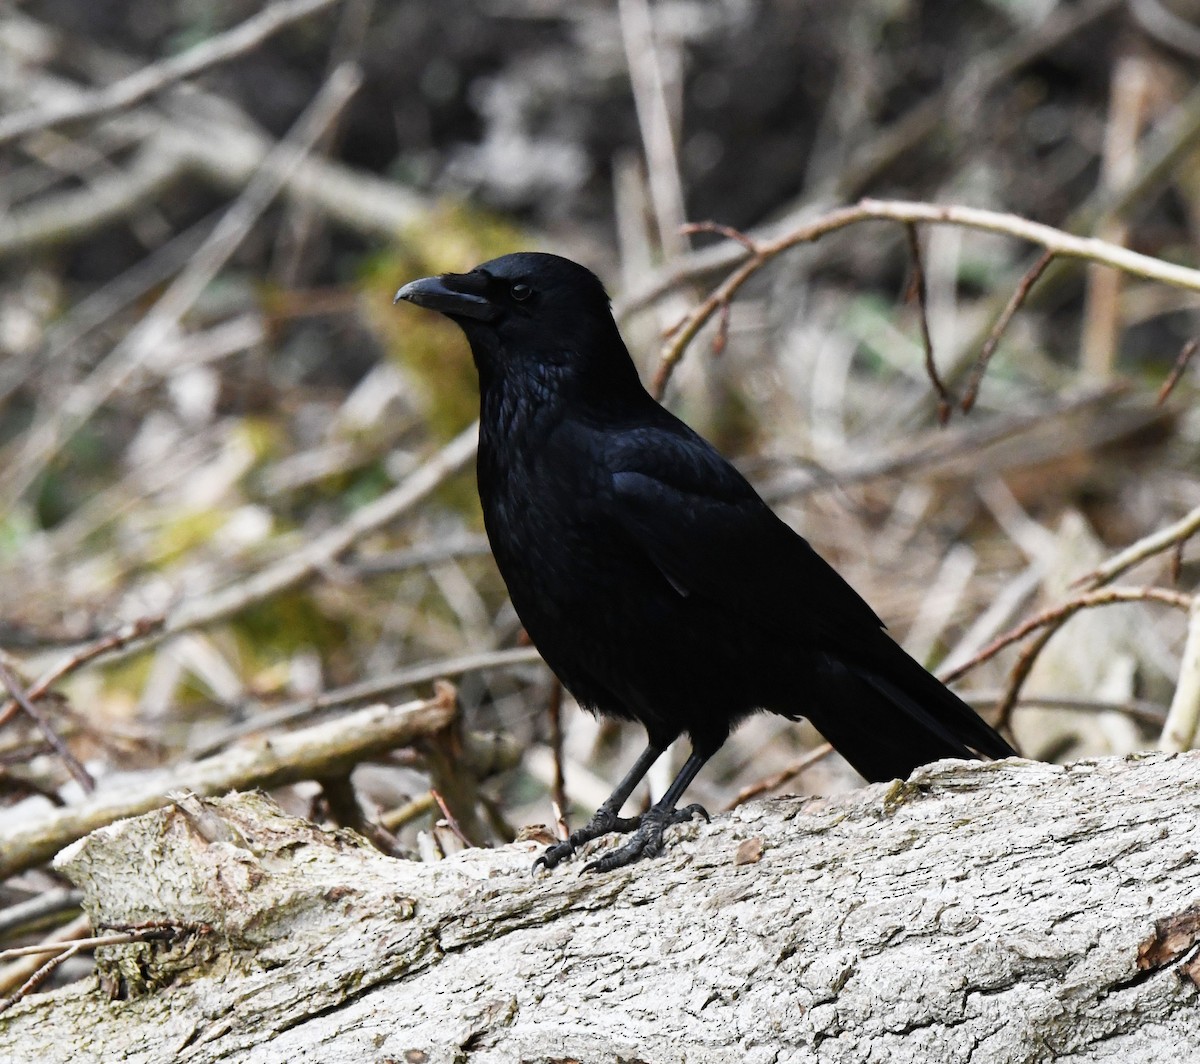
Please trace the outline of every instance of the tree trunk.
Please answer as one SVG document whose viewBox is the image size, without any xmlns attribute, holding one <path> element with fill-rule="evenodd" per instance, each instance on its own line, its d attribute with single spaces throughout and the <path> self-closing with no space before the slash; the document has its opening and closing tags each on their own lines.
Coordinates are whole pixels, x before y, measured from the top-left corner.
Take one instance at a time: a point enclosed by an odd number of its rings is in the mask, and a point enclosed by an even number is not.
<svg viewBox="0 0 1200 1064">
<path fill-rule="evenodd" d="M 990 764 L 938 763 L 902 783 L 872 786 L 838 798 L 787 798 L 755 803 L 713 821 L 672 829 L 666 856 L 605 875 L 578 875 L 579 862 L 534 877 L 534 844 L 469 851 L 431 866 L 388 859 L 346 832 L 329 833 L 288 817 L 258 794 L 189 800 L 94 832 L 59 855 L 58 866 L 84 889 L 96 930 L 162 920 L 186 929 L 171 940 L 101 948 L 99 980 L 21 1002 L 0 1018 L 0 1062 L 256 1062 L 605 1062 L 871 1062 L 1182 1061 L 1200 1056 L 1200 908 L 1200 754 L 1155 754 L 1059 767 L 1014 760 Z"/>
</svg>

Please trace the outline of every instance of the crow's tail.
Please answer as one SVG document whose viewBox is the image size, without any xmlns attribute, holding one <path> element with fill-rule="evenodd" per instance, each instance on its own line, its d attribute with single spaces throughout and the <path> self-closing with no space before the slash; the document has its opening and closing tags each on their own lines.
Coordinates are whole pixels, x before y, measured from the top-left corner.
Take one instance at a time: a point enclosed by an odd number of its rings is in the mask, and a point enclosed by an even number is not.
<svg viewBox="0 0 1200 1064">
<path fill-rule="evenodd" d="M 817 702 L 810 717 L 812 723 L 861 775 L 873 782 L 907 777 L 916 767 L 941 758 L 977 758 L 980 754 L 994 758 L 1016 755 L 1010 745 L 965 703 L 881 632 L 885 644 L 872 648 L 871 660 L 849 664 L 832 657 L 825 658 L 819 673 Z"/>
</svg>

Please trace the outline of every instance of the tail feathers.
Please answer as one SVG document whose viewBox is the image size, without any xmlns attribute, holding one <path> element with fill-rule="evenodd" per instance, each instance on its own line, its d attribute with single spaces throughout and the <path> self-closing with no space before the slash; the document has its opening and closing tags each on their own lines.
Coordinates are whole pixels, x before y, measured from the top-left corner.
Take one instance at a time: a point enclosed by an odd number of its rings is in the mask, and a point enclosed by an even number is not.
<svg viewBox="0 0 1200 1064">
<path fill-rule="evenodd" d="M 895 645 L 896 658 L 878 663 L 887 669 L 848 665 L 830 658 L 821 676 L 820 707 L 811 717 L 812 723 L 861 775 L 873 782 L 907 777 L 916 767 L 941 758 L 974 758 L 981 754 L 995 758 L 1015 755 L 1010 745 L 958 697 Z"/>
</svg>

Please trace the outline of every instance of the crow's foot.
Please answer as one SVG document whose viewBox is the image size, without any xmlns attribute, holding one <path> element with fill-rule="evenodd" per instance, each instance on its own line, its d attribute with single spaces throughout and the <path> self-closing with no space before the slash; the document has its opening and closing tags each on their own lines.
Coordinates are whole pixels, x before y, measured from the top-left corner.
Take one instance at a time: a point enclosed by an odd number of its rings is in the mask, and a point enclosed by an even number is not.
<svg viewBox="0 0 1200 1064">
<path fill-rule="evenodd" d="M 584 872 L 605 872 L 631 864 L 644 857 L 657 856 L 664 848 L 663 832 L 667 826 L 689 821 L 698 814 L 709 822 L 710 816 L 700 804 L 692 804 L 682 809 L 668 810 L 652 807 L 640 817 L 640 823 L 625 844 L 603 855 L 585 866 Z"/>
<path fill-rule="evenodd" d="M 586 843 L 609 833 L 629 833 L 637 830 L 642 820 L 641 816 L 629 818 L 620 818 L 616 813 L 601 807 L 587 824 L 571 833 L 567 839 L 552 845 L 534 862 L 533 869 L 535 873 L 539 867 L 551 870 L 567 858 L 573 856 L 578 848 Z"/>
</svg>

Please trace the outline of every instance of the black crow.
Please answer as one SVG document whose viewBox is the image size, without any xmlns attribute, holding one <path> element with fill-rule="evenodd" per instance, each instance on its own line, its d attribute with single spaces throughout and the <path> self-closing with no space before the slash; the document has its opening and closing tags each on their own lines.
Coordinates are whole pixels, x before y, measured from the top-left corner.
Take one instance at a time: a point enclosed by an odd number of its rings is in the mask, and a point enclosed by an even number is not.
<svg viewBox="0 0 1200 1064">
<path fill-rule="evenodd" d="M 481 410 L 477 476 L 487 535 L 518 616 L 547 663 L 581 705 L 604 715 L 641 722 L 648 734 L 648 747 L 587 825 L 548 849 L 537 863 L 551 869 L 586 842 L 611 832 L 630 833 L 628 840 L 586 867 L 606 871 L 662 851 L 664 827 L 706 813 L 699 805 L 677 807 L 689 784 L 741 719 L 761 709 L 809 721 L 870 782 L 905 777 L 917 766 L 939 758 L 1003 757 L 1015 753 L 974 711 L 902 650 L 863 599 L 794 531 L 775 515 L 732 464 L 645 391 L 612 316 L 605 289 L 593 273 L 568 259 L 538 252 L 499 257 L 468 272 L 413 280 L 395 296 L 449 316 L 466 334 L 480 379 Z M 622 818 L 620 809 L 657 758 L 682 733 L 690 738 L 692 753 L 664 795 L 639 817 Z"/>
</svg>

